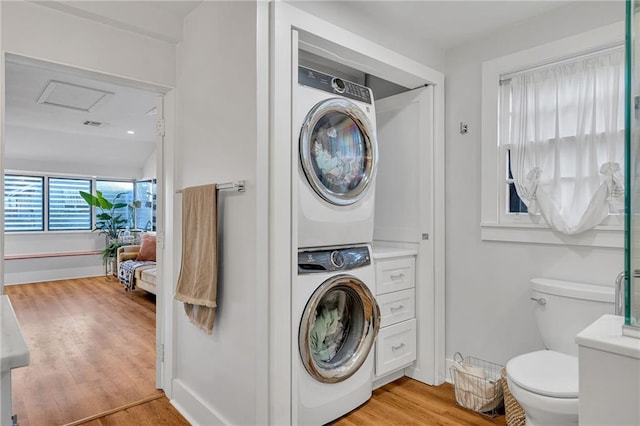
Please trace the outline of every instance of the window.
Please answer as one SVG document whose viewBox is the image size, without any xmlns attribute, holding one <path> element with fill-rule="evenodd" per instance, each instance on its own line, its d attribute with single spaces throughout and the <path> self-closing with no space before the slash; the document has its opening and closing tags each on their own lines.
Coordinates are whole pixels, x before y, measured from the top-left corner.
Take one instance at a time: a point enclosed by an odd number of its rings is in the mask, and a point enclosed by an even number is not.
<svg viewBox="0 0 640 426">
<path fill-rule="evenodd" d="M 50 231 L 73 230 L 92 230 L 91 209 L 81 197 L 79 191 L 91 192 L 91 180 L 80 179 L 58 178 L 49 177 L 48 182 L 48 228 Z"/>
<path fill-rule="evenodd" d="M 112 202 L 126 203 L 128 207 L 123 207 L 115 210 L 114 217 L 119 216 L 127 221 L 128 228 L 135 228 L 135 220 L 134 211 L 129 206 L 133 202 L 134 196 L 134 183 L 131 181 L 118 181 L 96 180 L 96 190 L 101 192 L 104 198 Z"/>
<path fill-rule="evenodd" d="M 557 84 L 557 91 L 547 90 L 549 98 L 540 98 L 542 91 L 533 86 L 544 80 L 544 73 L 556 67 L 575 68 L 577 62 L 606 61 L 620 51 L 624 34 L 624 26 L 615 24 L 483 63 L 482 91 L 481 223 L 481 238 L 486 240 L 614 247 L 623 247 L 623 217 L 618 212 L 622 191 L 623 148 L 624 74 L 619 56 L 608 87 L 600 86 L 590 91 L 580 86 L 584 81 L 573 77 Z M 592 101 L 612 112 L 603 113 L 601 109 L 585 115 L 573 100 L 565 102 L 560 98 L 580 89 L 592 97 Z M 589 186 L 588 196 L 592 196 L 594 187 L 598 190 L 597 213 L 589 205 L 581 210 L 575 208 L 574 197 L 583 192 L 575 188 L 584 184 Z M 567 126 L 551 121 L 551 126 L 541 126 L 556 112 L 578 120 L 579 125 Z M 555 219 L 573 209 L 583 213 L 556 224 Z M 530 152 L 547 154 L 544 165 Z M 531 99 L 536 99 L 534 114 L 530 113 Z M 551 214 L 546 209 L 550 206 L 560 206 Z M 585 177 L 582 170 L 588 168 L 591 174 Z M 535 142 L 525 149 L 523 142 Z M 553 152 L 557 156 L 549 158 L 547 151 Z M 588 219 L 571 222 L 574 217 Z M 523 75 L 532 77 L 528 81 Z"/>
<path fill-rule="evenodd" d="M 135 227 L 138 229 L 149 231 L 156 231 L 156 211 L 157 207 L 156 198 L 157 198 L 156 189 L 157 185 L 155 180 L 148 180 L 146 181 L 139 181 L 135 183 L 135 199 L 138 206 L 136 210 Z"/>
<path fill-rule="evenodd" d="M 5 174 L 5 232 L 40 231 L 88 231 L 95 228 L 99 211 L 89 206 L 80 195 L 80 191 L 92 193 L 92 187 L 101 192 L 107 200 L 126 204 L 114 213 L 121 216 L 125 227 L 155 230 L 155 180 L 140 182 L 139 189 L 136 182 L 120 180 L 97 180 L 90 178 L 83 178 Z M 134 198 L 142 201 L 141 203 L 133 203 Z M 140 193 L 139 197 L 134 197 L 135 191 Z M 137 204 L 141 208 L 134 208 Z"/>
<path fill-rule="evenodd" d="M 624 108 L 625 93 L 624 50 L 619 45 L 520 71 L 500 80 L 498 142 L 507 162 L 505 170 L 507 190 L 505 202 L 505 215 L 522 213 L 521 203 L 525 204 L 530 215 L 539 215 L 553 230 L 568 235 L 581 233 L 606 222 L 611 214 L 618 215 L 624 206 L 624 194 L 622 170 L 624 162 Z"/>
<path fill-rule="evenodd" d="M 507 214 L 513 214 L 528 213 L 527 205 L 521 199 L 517 192 L 511 168 L 511 150 L 507 148 L 506 175 L 506 181 L 505 181 L 507 188 L 506 198 L 507 200 L 505 209 Z"/>
<path fill-rule="evenodd" d="M 5 175 L 5 231 L 44 231 L 44 178 L 35 176 Z"/>
</svg>

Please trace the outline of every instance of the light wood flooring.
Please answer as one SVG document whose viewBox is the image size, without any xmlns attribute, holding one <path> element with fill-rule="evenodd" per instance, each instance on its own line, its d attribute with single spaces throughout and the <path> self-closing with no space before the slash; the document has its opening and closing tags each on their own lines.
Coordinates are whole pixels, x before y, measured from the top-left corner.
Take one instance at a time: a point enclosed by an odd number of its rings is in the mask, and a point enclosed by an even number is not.
<svg viewBox="0 0 640 426">
<path fill-rule="evenodd" d="M 80 424 L 94 426 L 153 426 L 157 425 L 184 426 L 189 424 L 173 407 L 161 391 L 155 389 L 155 297 L 143 291 L 125 293 L 117 281 L 109 281 L 102 277 L 10 286 L 5 286 L 5 294 L 9 295 L 30 349 L 31 361 L 29 366 L 14 370 L 13 377 L 14 408 L 21 426 Z M 506 425 L 504 415 L 492 419 L 456 406 L 452 385 L 432 387 L 406 377 L 375 390 L 367 403 L 334 422 L 333 426 L 427 426 L 473 426 Z M 106 414 L 98 418 L 91 417 L 99 413 Z"/>
<path fill-rule="evenodd" d="M 492 418 L 473 412 L 456 405 L 453 387 L 449 384 L 438 386 L 430 386 L 406 377 L 404 377 L 375 390 L 372 398 L 360 407 L 332 423 L 333 426 L 367 426 L 371 425 L 392 426 L 476 426 L 506 425 L 505 416 L 503 415 Z"/>
<path fill-rule="evenodd" d="M 142 291 L 126 292 L 116 280 L 108 280 L 104 277 L 91 278 L 8 286 L 3 289 L 10 298 L 30 351 L 30 365 L 13 370 L 12 378 L 14 410 L 21 426 L 61 425 L 130 403 L 161 392 L 155 388 L 155 296 Z"/>
</svg>

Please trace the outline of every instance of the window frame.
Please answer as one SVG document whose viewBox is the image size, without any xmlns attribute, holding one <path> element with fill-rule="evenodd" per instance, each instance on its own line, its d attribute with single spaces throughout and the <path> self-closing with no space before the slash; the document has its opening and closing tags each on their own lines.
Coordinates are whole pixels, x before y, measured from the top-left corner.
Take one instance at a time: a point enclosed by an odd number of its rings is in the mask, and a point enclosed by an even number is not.
<svg viewBox="0 0 640 426">
<path fill-rule="evenodd" d="M 57 181 L 68 180 L 85 181 L 89 182 L 89 192 L 93 192 L 95 185 L 95 181 L 90 177 L 64 177 L 51 175 L 49 176 L 43 176 L 45 183 L 45 201 L 44 199 L 45 208 L 46 226 L 45 230 L 48 232 L 56 232 L 54 233 L 81 231 L 79 232 L 93 231 L 95 220 L 93 213 L 93 209 L 89 205 L 89 228 L 74 228 L 52 229 L 51 224 L 51 180 L 59 180 Z"/>
<path fill-rule="evenodd" d="M 3 177 L 3 185 L 5 192 L 3 197 L 4 209 L 4 219 L 3 221 L 5 229 L 5 233 L 9 233 L 13 234 L 24 233 L 29 234 L 45 232 L 46 230 L 46 225 L 48 218 L 46 205 L 47 197 L 46 178 L 42 176 L 31 174 L 7 172 Z M 32 229 L 6 230 L 7 223 L 6 216 L 7 218 L 6 197 L 6 188 L 7 176 L 12 176 L 22 178 L 24 177 L 29 178 L 36 178 L 40 180 L 42 192 L 41 207 L 42 210 L 41 225 L 40 229 Z"/>
<path fill-rule="evenodd" d="M 624 248 L 624 219 L 620 218 L 619 224 L 604 224 L 578 235 L 564 235 L 551 230 L 543 218 L 532 217 L 527 213 L 518 213 L 506 214 L 506 183 L 505 168 L 507 155 L 506 145 L 498 146 L 500 76 L 554 62 L 586 52 L 624 42 L 625 32 L 624 23 L 620 22 L 491 60 L 482 64 L 482 94 L 481 179 L 481 239 L 487 241 L 499 241 L 604 247 Z"/>
<path fill-rule="evenodd" d="M 5 234 L 17 235 L 22 234 L 44 234 L 53 233 L 57 234 L 66 233 L 91 233 L 96 225 L 96 216 L 97 212 L 95 207 L 91 206 L 91 228 L 82 230 L 74 229 L 51 230 L 49 227 L 49 206 L 50 202 L 49 197 L 50 193 L 49 188 L 49 179 L 69 179 L 86 180 L 91 182 L 91 193 L 95 195 L 96 185 L 96 181 L 119 182 L 129 182 L 133 183 L 134 189 L 134 198 L 135 196 L 135 183 L 138 181 L 134 178 L 113 178 L 94 176 L 54 173 L 50 173 L 16 170 L 5 170 L 3 178 L 3 183 L 7 175 L 16 176 L 33 177 L 42 179 L 43 183 L 43 228 L 40 230 L 21 230 L 13 231 L 4 229 Z"/>
</svg>

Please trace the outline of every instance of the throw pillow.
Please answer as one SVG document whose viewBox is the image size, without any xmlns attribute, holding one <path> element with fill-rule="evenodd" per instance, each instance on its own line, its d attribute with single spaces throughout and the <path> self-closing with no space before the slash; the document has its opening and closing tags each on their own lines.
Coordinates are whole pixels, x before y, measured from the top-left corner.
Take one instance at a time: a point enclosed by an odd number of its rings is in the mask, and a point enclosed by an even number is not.
<svg viewBox="0 0 640 426">
<path fill-rule="evenodd" d="M 140 249 L 136 258 L 137 261 L 156 261 L 156 235 L 143 235 Z"/>
</svg>

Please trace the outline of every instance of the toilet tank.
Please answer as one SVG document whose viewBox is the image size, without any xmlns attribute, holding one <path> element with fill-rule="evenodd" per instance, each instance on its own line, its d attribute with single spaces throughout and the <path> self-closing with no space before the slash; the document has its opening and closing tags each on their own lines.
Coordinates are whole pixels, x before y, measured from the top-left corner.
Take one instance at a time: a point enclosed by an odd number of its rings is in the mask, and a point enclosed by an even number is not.
<svg viewBox="0 0 640 426">
<path fill-rule="evenodd" d="M 531 298 L 535 300 L 535 316 L 542 339 L 547 349 L 576 356 L 578 355 L 578 347 L 575 343 L 575 336 L 602 315 L 614 313 L 614 288 L 589 284 L 540 278 L 533 278 L 531 282 Z"/>
</svg>

